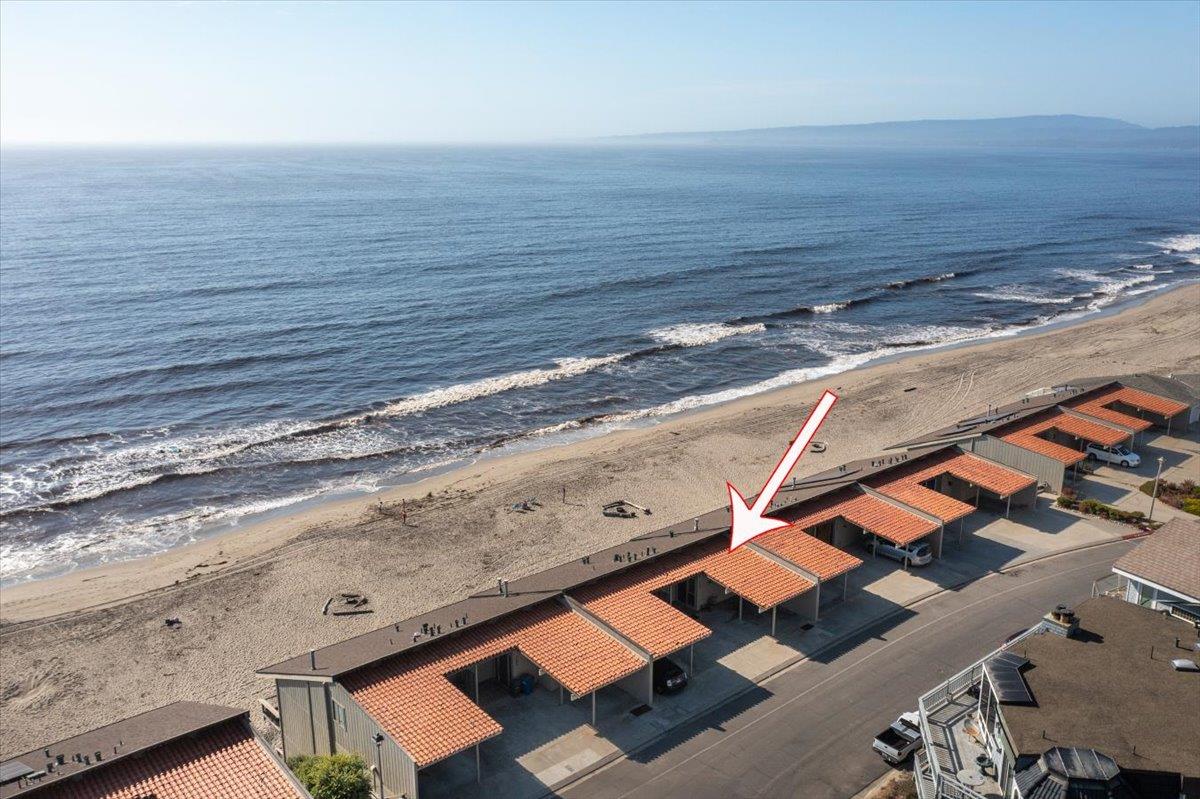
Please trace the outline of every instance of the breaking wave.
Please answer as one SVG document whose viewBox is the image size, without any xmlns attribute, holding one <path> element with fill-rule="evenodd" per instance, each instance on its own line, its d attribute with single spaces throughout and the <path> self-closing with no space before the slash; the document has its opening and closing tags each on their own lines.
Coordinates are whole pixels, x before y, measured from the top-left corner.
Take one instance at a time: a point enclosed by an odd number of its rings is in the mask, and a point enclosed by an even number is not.
<svg viewBox="0 0 1200 799">
<path fill-rule="evenodd" d="M 704 346 L 730 337 L 762 332 L 766 329 L 764 324 L 756 323 L 740 325 L 725 323 L 686 323 L 649 331 L 648 336 L 665 344 L 680 347 Z"/>
<path fill-rule="evenodd" d="M 1200 234 L 1183 234 L 1173 236 L 1157 241 L 1146 242 L 1152 246 L 1160 248 L 1165 253 L 1171 254 L 1192 252 L 1200 250 Z"/>
<path fill-rule="evenodd" d="M 1052 297 L 1037 293 L 1032 287 L 1014 286 L 1002 286 L 993 291 L 974 292 L 973 296 L 984 299 L 1027 303 L 1036 305 L 1049 304 L 1057 305 L 1068 304 L 1076 300 L 1076 296 L 1060 297 Z"/>
</svg>

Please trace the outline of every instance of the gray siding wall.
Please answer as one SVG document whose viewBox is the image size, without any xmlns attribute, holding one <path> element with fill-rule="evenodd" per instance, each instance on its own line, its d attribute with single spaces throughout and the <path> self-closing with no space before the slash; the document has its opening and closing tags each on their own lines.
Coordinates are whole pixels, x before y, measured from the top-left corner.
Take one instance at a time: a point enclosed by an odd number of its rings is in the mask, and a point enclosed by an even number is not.
<svg viewBox="0 0 1200 799">
<path fill-rule="evenodd" d="M 615 685 L 637 700 L 646 704 L 652 705 L 654 697 L 653 686 L 652 667 L 648 664 L 646 667 L 618 681 Z"/>
<path fill-rule="evenodd" d="M 376 746 L 374 740 L 375 735 L 383 732 L 379 726 L 340 684 L 332 682 L 329 686 L 329 699 L 345 708 L 346 723 L 344 727 L 336 722 L 332 724 L 335 751 L 359 754 L 370 768 L 377 765 Z M 412 760 L 392 738 L 384 733 L 384 739 L 379 750 L 384 786 L 384 796 L 388 799 L 403 797 L 414 799 L 418 797 L 417 771 Z"/>
<path fill-rule="evenodd" d="M 296 680 L 277 680 L 276 684 L 280 715 L 284 754 L 288 758 L 303 755 L 331 754 L 331 746 L 328 712 L 324 683 Z"/>
<path fill-rule="evenodd" d="M 833 531 L 830 544 L 836 547 L 844 549 L 854 544 L 861 537 L 861 529 L 847 522 L 839 516 L 834 521 Z"/>
<path fill-rule="evenodd" d="M 703 607 L 710 602 L 714 604 L 720 603 L 733 594 L 727 594 L 725 588 L 714 581 L 710 580 L 707 575 L 701 574 L 697 576 L 697 588 L 696 595 L 697 607 Z"/>
<path fill-rule="evenodd" d="M 1057 460 L 1035 453 L 989 435 L 985 435 L 969 442 L 970 451 L 983 457 L 1018 470 L 1036 478 L 1039 484 L 1048 483 L 1054 492 L 1061 492 L 1065 475 L 1065 466 Z"/>
</svg>

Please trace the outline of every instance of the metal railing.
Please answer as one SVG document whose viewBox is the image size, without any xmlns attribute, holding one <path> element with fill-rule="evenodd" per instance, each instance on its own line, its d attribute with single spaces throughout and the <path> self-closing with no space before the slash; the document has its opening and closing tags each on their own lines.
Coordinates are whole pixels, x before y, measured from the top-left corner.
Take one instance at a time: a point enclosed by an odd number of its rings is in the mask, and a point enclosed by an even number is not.
<svg viewBox="0 0 1200 799">
<path fill-rule="evenodd" d="M 1114 573 L 1098 579 L 1093 582 L 1091 596 L 1094 598 L 1100 596 L 1118 596 L 1122 598 L 1125 592 L 1125 580 L 1121 575 Z"/>
<path fill-rule="evenodd" d="M 932 769 L 929 763 L 925 748 L 919 748 L 914 754 L 914 781 L 919 799 L 937 799 L 937 789 Z"/>
<path fill-rule="evenodd" d="M 923 742 L 927 748 L 932 740 L 928 719 L 931 714 L 982 681 L 984 663 L 996 654 L 1029 637 L 1043 632 L 1043 626 L 1039 623 L 985 656 L 920 697 L 918 703 L 919 724 Z M 929 799 L 987 799 L 983 795 L 964 785 L 953 774 L 943 771 L 937 763 L 926 755 L 923 759 L 933 784 L 934 794 Z M 914 781 L 920 786 L 920 776 Z M 928 799 L 922 794 L 921 799 Z"/>
</svg>

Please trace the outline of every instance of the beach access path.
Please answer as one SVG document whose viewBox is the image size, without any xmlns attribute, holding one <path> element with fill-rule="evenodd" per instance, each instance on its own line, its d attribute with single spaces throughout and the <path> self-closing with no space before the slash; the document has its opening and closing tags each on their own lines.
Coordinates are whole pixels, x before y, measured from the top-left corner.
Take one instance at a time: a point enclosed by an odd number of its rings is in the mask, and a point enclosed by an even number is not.
<svg viewBox="0 0 1200 799">
<path fill-rule="evenodd" d="M 272 687 L 253 673 L 257 667 L 429 610 L 495 584 L 496 577 L 518 578 L 725 504 L 725 480 L 751 492 L 759 486 L 823 387 L 835 388 L 842 398 L 821 434 L 829 448 L 802 457 L 796 473 L 801 477 L 877 452 L 883 447 L 1039 388 L 1071 379 L 1142 372 L 1200 372 L 1200 286 L 1190 284 L 1114 314 L 1047 331 L 910 356 L 668 419 L 653 427 L 625 430 L 559 447 L 486 459 L 416 483 L 270 520 L 152 558 L 93 569 L 0 591 L 0 749 L 5 755 L 27 750 L 29 741 L 54 740 L 181 698 L 252 708 Z M 344 590 L 369 595 L 374 614 L 332 617 L 320 613 L 327 598 Z M 654 514 L 627 520 L 602 517 L 598 508 L 616 497 L 653 508 Z M 507 513 L 513 503 L 533 496 L 543 502 L 533 513 Z M 393 511 L 405 502 L 407 524 Z"/>
</svg>

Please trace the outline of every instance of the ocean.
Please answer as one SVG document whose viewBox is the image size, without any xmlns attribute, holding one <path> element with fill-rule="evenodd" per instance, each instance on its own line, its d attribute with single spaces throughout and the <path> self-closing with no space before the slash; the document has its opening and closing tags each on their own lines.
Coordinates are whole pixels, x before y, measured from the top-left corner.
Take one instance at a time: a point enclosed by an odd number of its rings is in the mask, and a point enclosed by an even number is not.
<svg viewBox="0 0 1200 799">
<path fill-rule="evenodd" d="M 571 440 L 853 368 L 876 358 L 949 343 L 1001 336 L 1094 313 L 1115 303 L 1200 277 L 1200 161 L 1194 151 L 910 150 L 578 146 L 550 147 L 5 150 L 0 159 L 0 576 L 7 583 L 157 552 L 300 503 L 391 485 L 485 453 Z"/>
</svg>

